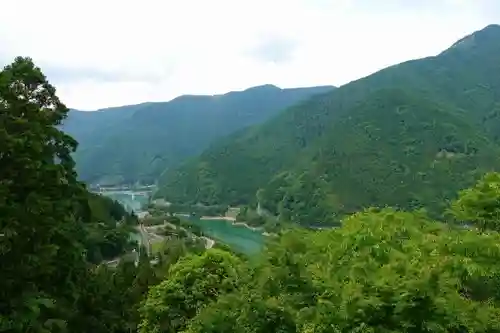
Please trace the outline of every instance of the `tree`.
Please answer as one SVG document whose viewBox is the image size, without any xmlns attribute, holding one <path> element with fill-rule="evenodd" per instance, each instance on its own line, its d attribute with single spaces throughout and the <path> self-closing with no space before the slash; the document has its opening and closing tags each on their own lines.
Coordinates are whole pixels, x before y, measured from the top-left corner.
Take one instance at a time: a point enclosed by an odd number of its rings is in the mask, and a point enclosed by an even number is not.
<svg viewBox="0 0 500 333">
<path fill-rule="evenodd" d="M 500 330 L 498 294 L 493 287 L 500 284 L 498 264 L 500 252 L 496 243 L 500 239 L 499 235 L 485 235 L 462 229 L 450 229 L 446 225 L 432 221 L 422 213 L 399 212 L 391 209 L 367 211 L 353 215 L 344 221 L 342 228 L 333 231 L 321 232 L 315 238 L 313 249 L 308 252 L 312 260 L 308 267 L 313 272 L 315 288 L 322 290 L 313 311 L 302 317 L 303 328 L 313 332 L 447 332 L 496 331 Z"/>
<path fill-rule="evenodd" d="M 459 193 L 459 198 L 452 203 L 449 212 L 455 219 L 463 223 L 471 224 L 483 231 L 487 230 L 500 231 L 500 173 L 490 172 L 478 181 L 474 187 L 463 190 Z"/>
<path fill-rule="evenodd" d="M 338 332 L 497 332 L 500 328 L 500 266 L 499 233 L 482 234 L 472 230 L 456 229 L 432 220 L 422 212 L 402 212 L 387 208 L 367 210 L 345 219 L 341 228 L 316 232 L 294 230 L 284 233 L 278 241 L 266 249 L 264 258 L 238 288 L 228 294 L 219 296 L 216 301 L 206 303 L 188 323 L 185 332 L 313 332 L 317 333 Z"/>
<path fill-rule="evenodd" d="M 183 332 L 188 333 L 269 333 L 273 332 L 280 333 L 293 333 L 297 332 L 296 324 L 293 315 L 275 299 L 271 298 L 267 299 L 263 299 L 257 295 L 242 293 L 223 295 L 217 302 L 204 309 L 194 318 L 190 322 L 188 328 Z"/>
<path fill-rule="evenodd" d="M 191 255 L 184 258 L 170 268 L 169 274 L 165 280 L 150 290 L 147 298 L 140 310 L 142 320 L 140 326 L 139 332 L 143 333 L 150 332 L 178 332 L 183 330 L 189 321 L 203 308 L 216 300 L 219 296 L 235 290 L 240 274 L 240 260 L 229 253 L 220 250 L 212 249 L 201 255 Z"/>
<path fill-rule="evenodd" d="M 56 128 L 66 116 L 68 110 L 55 94 L 55 88 L 51 86 L 39 68 L 28 58 L 17 57 L 12 64 L 5 67 L 0 73 L 0 214 L 0 259 L 2 270 L 0 276 L 0 331 L 8 330 L 14 332 L 62 332 L 67 321 L 74 313 L 73 305 L 77 295 L 77 285 L 85 276 L 85 266 L 84 249 L 81 244 L 85 236 L 82 227 L 74 218 L 84 214 L 85 188 L 77 181 L 71 154 L 76 150 L 77 142 Z"/>
<path fill-rule="evenodd" d="M 142 257 L 137 268 L 133 260 L 121 260 L 117 267 L 112 268 L 102 265 L 95 268 L 85 284 L 81 286 L 79 296 L 77 317 L 70 328 L 70 332 L 117 333 L 125 333 L 136 332 L 139 319 L 138 308 L 146 295 L 149 287 L 157 283 L 156 279 L 149 264 L 148 257 Z"/>
</svg>

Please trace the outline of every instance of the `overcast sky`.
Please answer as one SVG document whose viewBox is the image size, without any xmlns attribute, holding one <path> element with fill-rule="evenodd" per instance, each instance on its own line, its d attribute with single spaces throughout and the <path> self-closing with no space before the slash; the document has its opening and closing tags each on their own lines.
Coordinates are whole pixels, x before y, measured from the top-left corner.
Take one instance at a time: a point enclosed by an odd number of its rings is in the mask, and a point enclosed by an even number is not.
<svg viewBox="0 0 500 333">
<path fill-rule="evenodd" d="M 462 37 L 491 23 L 500 23 L 500 0 L 169 0 L 42 0 L 2 0 L 0 14 L 0 64 L 5 65 L 17 55 L 31 56 L 58 89 L 58 94 L 68 107 L 83 109 L 92 109 L 151 101 L 165 101 L 182 94 L 216 94 L 268 83 L 284 87 L 320 85 L 341 85 L 398 62 L 439 53 Z"/>
</svg>

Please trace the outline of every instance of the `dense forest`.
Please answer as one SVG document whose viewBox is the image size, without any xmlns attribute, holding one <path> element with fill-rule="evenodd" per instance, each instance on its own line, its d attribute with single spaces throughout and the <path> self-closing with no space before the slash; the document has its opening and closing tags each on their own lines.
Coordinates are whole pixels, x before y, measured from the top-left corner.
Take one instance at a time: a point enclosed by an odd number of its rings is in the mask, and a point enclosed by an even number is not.
<svg viewBox="0 0 500 333">
<path fill-rule="evenodd" d="M 300 155 L 317 161 L 317 169 L 298 163 L 295 169 L 303 172 L 298 189 L 327 190 L 330 179 L 344 179 L 336 175 L 335 167 L 324 177 L 314 177 L 320 166 L 338 153 L 356 157 L 352 149 L 358 148 L 372 152 L 371 158 L 363 156 L 364 161 L 377 165 L 393 159 L 414 171 L 426 163 L 426 153 L 433 154 L 434 164 L 427 187 L 417 179 L 395 174 L 372 183 L 364 176 L 368 190 L 383 185 L 391 207 L 367 208 L 341 218 L 339 227 L 314 231 L 290 224 L 271 237 L 260 255 L 249 258 L 224 248 L 206 249 L 178 235 L 172 235 L 159 251 L 156 265 L 140 250 L 139 262 L 121 260 L 115 268 L 100 261 L 128 250 L 125 234 L 138 222 L 115 202 L 89 193 L 79 180 L 72 157 L 78 143 L 60 129 L 69 111 L 56 95 L 55 89 L 30 58 L 17 58 L 0 72 L 0 332 L 41 333 L 330 333 L 330 332 L 500 332 L 500 174 L 468 167 L 480 160 L 484 169 L 495 166 L 495 159 L 482 151 L 497 148 L 488 131 L 477 132 L 477 122 L 482 122 L 453 103 L 439 100 L 423 91 L 398 90 L 389 87 L 369 94 L 363 101 L 352 106 L 352 115 L 339 114 L 335 129 L 318 137 L 318 146 L 353 127 L 352 148 L 337 144 L 324 157 L 315 155 L 318 151 L 304 147 Z M 408 195 L 405 187 L 389 188 L 397 180 L 417 182 L 420 204 L 405 204 L 405 211 L 391 196 Z M 368 139 L 398 148 L 402 140 L 413 157 L 402 157 L 397 149 L 369 150 Z M 317 194 L 286 203 L 300 204 L 303 199 L 305 207 L 314 199 L 320 202 L 327 194 Z M 278 175 L 275 184 L 291 182 L 295 179 L 292 173 Z M 408 132 L 424 132 L 428 137 L 393 137 Z M 420 208 L 432 195 L 436 195 L 431 206 Z M 432 214 L 434 204 L 443 210 L 439 217 Z M 339 196 L 330 196 L 334 206 L 342 202 Z M 374 200 L 358 192 L 360 200 Z M 292 222 L 296 208 L 286 215 Z M 390 173 L 403 172 L 397 164 Z M 492 115 L 478 106 L 478 113 Z M 259 198 L 271 195 L 259 190 Z M 471 181 L 470 188 L 459 182 Z M 444 182 L 438 191 L 435 182 Z M 325 182 L 324 188 L 314 182 Z"/>
<path fill-rule="evenodd" d="M 294 106 L 261 125 L 257 125 L 218 141 L 198 157 L 164 174 L 157 196 L 178 203 L 192 203 L 238 205 L 260 205 L 275 215 L 305 225 L 321 223 L 338 223 L 342 216 L 355 212 L 365 207 L 387 205 L 406 209 L 425 208 L 435 217 L 442 213 L 444 205 L 458 189 L 469 186 L 485 172 L 499 168 L 498 114 L 500 110 L 500 66 L 497 59 L 500 55 L 500 25 L 491 25 L 464 38 L 439 55 L 395 65 Z"/>
<path fill-rule="evenodd" d="M 90 112 L 71 110 L 66 121 L 62 125 L 62 129 L 77 139 L 80 145 L 74 157 L 77 164 L 77 169 L 80 179 L 88 183 L 113 184 L 133 183 L 137 181 L 149 184 L 153 183 L 164 170 L 177 166 L 186 159 L 203 151 L 215 139 L 236 131 L 247 126 L 263 122 L 283 109 L 317 94 L 333 90 L 331 86 L 285 89 L 270 85 L 264 85 L 222 95 L 208 96 L 181 96 L 169 102 L 150 103 L 106 109 Z"/>
<path fill-rule="evenodd" d="M 12 65 L 6 66 L 0 73 L 0 143 L 0 214 L 2 218 L 0 232 L 0 332 L 56 332 L 71 326 L 72 320 L 78 320 L 79 312 L 76 308 L 91 300 L 94 296 L 85 292 L 91 292 L 95 265 L 107 259 L 112 259 L 137 246 L 128 239 L 138 218 L 126 212 L 122 206 L 115 201 L 88 192 L 84 184 L 78 182 L 71 154 L 77 148 L 77 142 L 57 128 L 66 116 L 67 110 L 55 94 L 55 89 L 48 82 L 40 70 L 27 58 L 17 58 Z"/>
</svg>

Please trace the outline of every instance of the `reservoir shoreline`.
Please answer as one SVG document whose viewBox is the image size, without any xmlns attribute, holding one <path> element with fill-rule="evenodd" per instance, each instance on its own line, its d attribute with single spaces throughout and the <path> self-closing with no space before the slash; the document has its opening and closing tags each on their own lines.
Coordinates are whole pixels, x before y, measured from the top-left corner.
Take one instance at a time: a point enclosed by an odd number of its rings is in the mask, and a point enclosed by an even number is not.
<svg viewBox="0 0 500 333">
<path fill-rule="evenodd" d="M 263 232 L 263 228 L 259 227 L 253 227 L 249 225 L 245 222 L 237 222 L 235 218 L 226 216 L 203 216 L 199 218 L 203 221 L 218 220 L 225 220 L 231 222 L 235 226 L 242 226 L 254 231 L 259 231 Z"/>
<path fill-rule="evenodd" d="M 187 218 L 191 223 L 199 226 L 202 230 L 208 247 L 213 247 L 215 243 L 221 243 L 229 246 L 235 250 L 249 255 L 260 252 L 264 244 L 266 236 L 270 236 L 268 233 L 264 232 L 263 228 L 250 226 L 245 221 L 237 222 L 235 218 L 230 216 L 207 216 L 197 217 L 190 214 L 183 214 L 179 212 L 171 215 Z M 123 191 L 113 191 L 98 193 L 102 195 L 108 196 L 124 205 L 129 211 L 133 211 L 138 217 L 140 221 L 149 214 L 145 208 L 150 200 L 150 193 L 138 192 L 131 190 Z"/>
</svg>

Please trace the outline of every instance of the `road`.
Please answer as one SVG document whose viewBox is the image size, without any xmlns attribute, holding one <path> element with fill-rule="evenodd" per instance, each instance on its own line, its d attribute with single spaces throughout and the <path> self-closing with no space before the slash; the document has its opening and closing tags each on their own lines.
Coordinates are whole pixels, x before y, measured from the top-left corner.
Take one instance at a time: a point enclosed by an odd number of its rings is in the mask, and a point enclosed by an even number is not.
<svg viewBox="0 0 500 333">
<path fill-rule="evenodd" d="M 148 232 L 144 226 L 144 225 L 140 224 L 135 228 L 138 230 L 140 237 L 139 245 L 144 247 L 148 256 L 149 257 L 150 257 L 152 248 L 151 245 L 150 238 L 164 239 L 160 236 L 155 234 L 148 233 Z M 104 262 L 105 264 L 109 266 L 116 267 L 120 261 L 123 257 L 124 256 L 121 256 Z M 135 255 L 135 259 L 136 263 L 138 262 L 139 258 L 139 254 L 136 250 L 132 250 Z"/>
<path fill-rule="evenodd" d="M 206 244 L 205 247 L 206 249 L 210 249 L 211 248 L 215 245 L 215 241 L 212 239 L 204 236 L 201 238 L 205 239 Z"/>
<path fill-rule="evenodd" d="M 159 235 L 155 233 L 156 230 L 168 226 L 172 228 L 177 228 L 178 227 L 165 221 L 164 225 L 149 226 L 147 227 L 140 223 L 137 227 L 140 237 L 140 245 L 145 247 L 148 257 L 151 257 L 152 252 L 152 248 L 151 241 L 162 241 L 165 237 Z M 103 263 L 107 265 L 115 268 L 123 257 L 119 257 L 103 262 Z M 200 237 L 205 240 L 205 245 L 206 249 L 210 249 L 214 246 L 215 242 L 214 240 L 204 236 Z M 190 236 L 194 237 L 198 237 L 183 227 L 179 227 L 181 229 L 185 230 Z M 136 265 L 139 259 L 139 253 L 134 250 Z"/>
<path fill-rule="evenodd" d="M 150 256 L 151 250 L 151 246 L 148 233 L 143 224 L 139 224 L 138 229 L 141 236 L 141 244 L 146 248 L 146 252 L 148 256 Z"/>
</svg>

